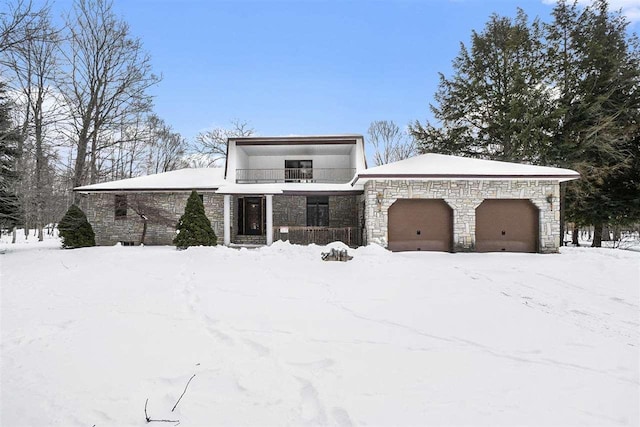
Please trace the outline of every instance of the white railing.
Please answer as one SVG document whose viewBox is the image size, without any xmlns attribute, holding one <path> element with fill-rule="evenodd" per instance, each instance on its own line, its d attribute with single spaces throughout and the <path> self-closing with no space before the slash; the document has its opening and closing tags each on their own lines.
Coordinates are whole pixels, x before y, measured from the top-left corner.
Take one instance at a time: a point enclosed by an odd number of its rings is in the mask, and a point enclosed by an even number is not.
<svg viewBox="0 0 640 427">
<path fill-rule="evenodd" d="M 283 168 L 279 169 L 236 169 L 236 183 L 270 183 L 293 182 L 336 183 L 345 183 L 353 179 L 355 173 L 355 169 L 345 168 Z"/>
</svg>

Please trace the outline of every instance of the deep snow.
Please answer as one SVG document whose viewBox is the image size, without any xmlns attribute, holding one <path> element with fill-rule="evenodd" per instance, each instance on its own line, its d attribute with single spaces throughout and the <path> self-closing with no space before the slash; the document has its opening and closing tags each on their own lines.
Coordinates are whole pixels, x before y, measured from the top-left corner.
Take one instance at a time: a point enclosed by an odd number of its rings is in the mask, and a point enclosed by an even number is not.
<svg viewBox="0 0 640 427">
<path fill-rule="evenodd" d="M 60 251 L 56 240 L 0 246 L 0 306 L 1 310 L 0 421 L 1 426 L 146 426 L 143 407 L 147 398 L 150 418 L 180 420 L 180 426 L 251 425 L 639 425 L 640 253 L 606 249 L 563 248 L 560 255 L 506 254 L 389 253 L 376 245 L 349 251 L 355 258 L 347 263 L 320 261 L 324 246 L 299 247 L 280 242 L 262 249 L 192 248 L 181 252 L 169 247 L 101 247 Z M 174 413 L 170 412 L 192 374 L 196 374 Z"/>
</svg>

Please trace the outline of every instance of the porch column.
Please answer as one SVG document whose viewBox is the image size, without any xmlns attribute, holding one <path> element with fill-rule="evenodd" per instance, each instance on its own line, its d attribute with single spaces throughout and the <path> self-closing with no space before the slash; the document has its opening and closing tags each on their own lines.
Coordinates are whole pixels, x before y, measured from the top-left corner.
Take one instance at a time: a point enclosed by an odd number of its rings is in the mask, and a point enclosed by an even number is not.
<svg viewBox="0 0 640 427">
<path fill-rule="evenodd" d="M 273 242 L 273 208 L 272 204 L 273 200 L 273 195 L 268 194 L 270 195 L 266 195 L 266 244 L 270 246 Z"/>
<path fill-rule="evenodd" d="M 228 246 L 230 245 L 231 235 L 230 208 L 231 210 L 231 195 L 224 195 L 224 209 L 223 213 L 224 223 L 224 245 Z"/>
</svg>

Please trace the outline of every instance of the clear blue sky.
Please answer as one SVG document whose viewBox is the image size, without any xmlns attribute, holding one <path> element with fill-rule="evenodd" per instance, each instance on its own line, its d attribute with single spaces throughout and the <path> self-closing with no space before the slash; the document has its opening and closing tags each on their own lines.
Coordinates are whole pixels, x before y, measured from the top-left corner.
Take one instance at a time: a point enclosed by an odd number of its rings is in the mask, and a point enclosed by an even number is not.
<svg viewBox="0 0 640 427">
<path fill-rule="evenodd" d="M 155 109 L 159 116 L 191 141 L 199 131 L 216 126 L 226 127 L 233 118 L 248 121 L 259 135 L 365 133 L 371 121 L 389 119 L 403 127 L 415 119 L 424 120 L 429 114 L 428 106 L 437 87 L 439 72 L 450 74 L 452 60 L 459 51 L 460 42 L 468 43 L 472 30 L 481 30 L 492 12 L 513 17 L 519 5 L 532 17 L 539 16 L 546 20 L 553 6 L 539 0 L 523 0 L 519 2 L 503 0 L 293 1 L 115 0 L 115 11 L 130 24 L 132 34 L 141 38 L 147 51 L 151 54 L 154 70 L 164 76 L 162 82 L 154 89 Z M 70 3 L 61 0 L 54 7 L 64 9 Z"/>
</svg>

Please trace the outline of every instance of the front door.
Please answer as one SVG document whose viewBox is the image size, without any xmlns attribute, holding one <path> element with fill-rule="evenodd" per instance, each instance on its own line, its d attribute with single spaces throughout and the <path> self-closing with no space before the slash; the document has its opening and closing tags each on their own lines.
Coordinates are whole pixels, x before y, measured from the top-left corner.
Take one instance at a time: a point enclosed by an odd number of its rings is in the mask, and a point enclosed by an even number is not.
<svg viewBox="0 0 640 427">
<path fill-rule="evenodd" d="M 245 234 L 250 235 L 262 235 L 262 225 L 263 221 L 262 208 L 262 198 L 254 197 L 246 197 L 244 200 L 244 218 L 245 222 L 244 226 Z"/>
</svg>

